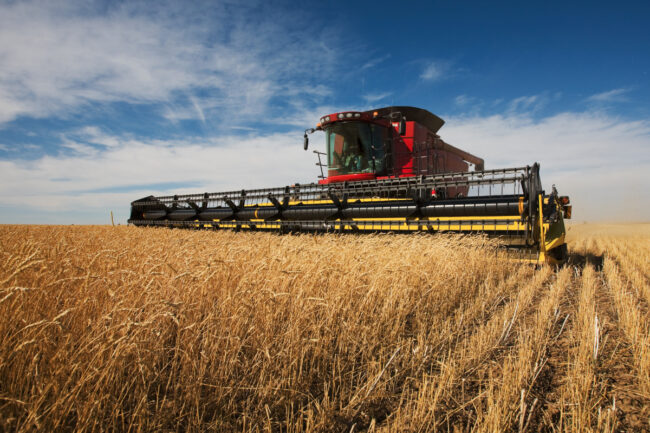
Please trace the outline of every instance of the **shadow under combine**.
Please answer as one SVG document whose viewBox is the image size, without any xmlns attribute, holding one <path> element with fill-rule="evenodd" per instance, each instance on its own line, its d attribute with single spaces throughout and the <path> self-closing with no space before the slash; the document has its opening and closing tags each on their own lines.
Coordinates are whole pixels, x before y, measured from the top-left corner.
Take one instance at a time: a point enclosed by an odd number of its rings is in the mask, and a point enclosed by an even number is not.
<svg viewBox="0 0 650 433">
<path fill-rule="evenodd" d="M 582 270 L 588 264 L 592 265 L 596 271 L 601 271 L 603 266 L 604 256 L 592 254 L 593 253 L 579 254 L 574 252 L 570 252 L 568 262 L 567 260 L 567 265 L 576 267 Z"/>
</svg>

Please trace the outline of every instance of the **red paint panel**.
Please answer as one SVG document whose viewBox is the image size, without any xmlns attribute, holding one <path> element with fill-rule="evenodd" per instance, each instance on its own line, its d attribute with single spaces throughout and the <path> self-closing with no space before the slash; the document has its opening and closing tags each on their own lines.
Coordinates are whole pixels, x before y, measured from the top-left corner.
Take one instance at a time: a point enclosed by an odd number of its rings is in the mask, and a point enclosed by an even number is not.
<svg viewBox="0 0 650 433">
<path fill-rule="evenodd" d="M 329 176 L 328 178 L 319 180 L 319 184 L 325 184 L 342 182 L 349 181 L 353 181 L 372 180 L 376 179 L 376 175 L 373 173 L 360 173 L 358 174 L 349 174 L 345 175 Z"/>
<path fill-rule="evenodd" d="M 394 129 L 393 153 L 395 174 L 398 176 L 405 174 L 413 174 L 413 157 L 412 153 L 413 145 L 413 136 L 415 128 L 415 122 L 411 121 L 406 121 L 406 131 L 404 135 L 400 137 L 398 131 L 399 123 L 393 123 Z"/>
</svg>

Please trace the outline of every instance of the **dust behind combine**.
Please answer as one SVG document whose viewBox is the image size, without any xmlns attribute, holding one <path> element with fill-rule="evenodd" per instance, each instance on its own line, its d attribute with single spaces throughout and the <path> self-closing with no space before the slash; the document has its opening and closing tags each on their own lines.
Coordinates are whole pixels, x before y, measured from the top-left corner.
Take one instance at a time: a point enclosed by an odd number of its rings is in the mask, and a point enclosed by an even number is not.
<svg viewBox="0 0 650 433">
<path fill-rule="evenodd" d="M 481 237 L 311 235 L 283 236 L 267 233 L 199 232 L 135 227 L 0 227 L 0 431 L 96 430 L 131 431 L 509 431 L 647 431 L 650 405 L 649 285 L 650 225 L 608 226 L 573 225 L 569 231 L 571 250 L 569 265 L 558 270 L 545 266 L 537 268 L 507 260 L 491 241 Z"/>
</svg>

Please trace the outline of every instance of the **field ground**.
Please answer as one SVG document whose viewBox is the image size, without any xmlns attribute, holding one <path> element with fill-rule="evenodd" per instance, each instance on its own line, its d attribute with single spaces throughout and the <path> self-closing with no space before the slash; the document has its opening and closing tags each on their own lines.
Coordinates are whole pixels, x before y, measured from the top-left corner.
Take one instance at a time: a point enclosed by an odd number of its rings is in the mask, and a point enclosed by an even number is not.
<svg viewBox="0 0 650 433">
<path fill-rule="evenodd" d="M 483 432 L 650 431 L 650 265 L 650 225 L 583 225 L 569 227 L 570 264 L 560 269 L 523 265 L 506 259 L 491 241 L 477 237 L 369 235 L 282 236 L 258 233 L 204 232 L 116 227 L 0 226 L 0 431 L 281 431 L 285 432 L 434 431 Z"/>
</svg>

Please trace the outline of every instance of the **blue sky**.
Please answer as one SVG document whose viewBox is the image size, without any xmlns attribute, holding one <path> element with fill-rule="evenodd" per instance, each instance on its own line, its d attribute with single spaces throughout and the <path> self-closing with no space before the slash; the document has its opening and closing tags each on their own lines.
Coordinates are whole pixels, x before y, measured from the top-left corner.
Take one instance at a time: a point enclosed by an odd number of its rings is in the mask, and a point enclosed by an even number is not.
<svg viewBox="0 0 650 433">
<path fill-rule="evenodd" d="M 487 169 L 541 162 L 544 186 L 557 185 L 561 193 L 571 195 L 577 220 L 650 220 L 650 196 L 646 186 L 650 166 L 650 8 L 647 2 L 396 2 L 273 2 L 157 2 L 28 1 L 0 3 L 0 223 L 107 223 L 112 209 L 120 223 L 127 220 L 130 201 L 151 194 L 214 191 L 231 188 L 275 186 L 315 180 L 317 173 L 313 154 L 302 150 L 302 131 L 327 113 L 350 109 L 368 109 L 389 105 L 412 105 L 428 109 L 447 120 L 439 134 L 448 142 L 485 158 Z M 312 137 L 313 148 L 323 148 L 321 136 Z"/>
</svg>

